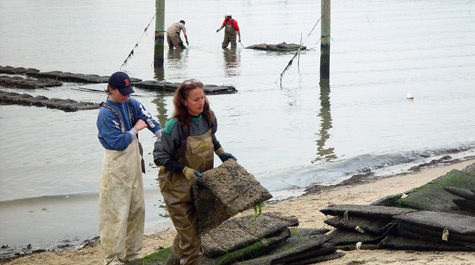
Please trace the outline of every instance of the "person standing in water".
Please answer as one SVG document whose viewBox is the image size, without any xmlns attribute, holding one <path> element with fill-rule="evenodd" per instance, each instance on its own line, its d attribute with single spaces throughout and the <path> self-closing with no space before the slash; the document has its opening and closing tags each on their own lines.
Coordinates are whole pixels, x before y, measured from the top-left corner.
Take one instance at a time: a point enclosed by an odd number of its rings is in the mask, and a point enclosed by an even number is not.
<svg viewBox="0 0 475 265">
<path fill-rule="evenodd" d="M 186 49 L 180 36 L 180 32 L 182 31 L 186 41 L 186 44 L 189 45 L 189 43 L 187 35 L 185 26 L 185 22 L 184 20 L 180 20 L 180 22 L 175 23 L 168 27 L 167 32 L 167 41 L 169 48 L 170 49 L 177 48 Z"/>
<path fill-rule="evenodd" d="M 239 38 L 238 42 L 241 42 L 241 38 L 240 31 L 238 24 L 236 20 L 232 18 L 232 14 L 228 12 L 224 14 L 225 19 L 222 24 L 220 28 L 218 28 L 216 32 L 219 32 L 222 28 L 226 27 L 225 28 L 224 38 L 222 44 L 222 48 L 227 48 L 230 42 L 232 47 L 230 48 L 235 49 L 237 45 L 236 40 L 236 34 Z"/>
</svg>

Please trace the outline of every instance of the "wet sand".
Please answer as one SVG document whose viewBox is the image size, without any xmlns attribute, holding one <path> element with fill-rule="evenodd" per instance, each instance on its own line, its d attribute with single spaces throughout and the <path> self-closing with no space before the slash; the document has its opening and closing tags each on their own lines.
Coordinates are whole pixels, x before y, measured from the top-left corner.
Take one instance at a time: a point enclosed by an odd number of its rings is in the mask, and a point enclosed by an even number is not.
<svg viewBox="0 0 475 265">
<path fill-rule="evenodd" d="M 300 221 L 299 227 L 306 228 L 331 228 L 323 222 L 326 218 L 319 210 L 333 204 L 369 204 L 383 197 L 408 191 L 413 188 L 420 186 L 454 169 L 461 170 L 475 162 L 475 158 L 466 161 L 423 168 L 416 172 L 377 179 L 360 181 L 355 184 L 344 185 L 323 189 L 318 192 L 269 204 L 264 207 L 262 211 L 274 212 L 290 216 L 296 216 Z M 339 259 L 323 262 L 319 264 L 401 264 L 475 264 L 475 252 L 416 251 L 392 250 L 355 250 L 353 251 L 343 251 L 346 255 Z M 5 264 L 49 264 L 53 265 L 66 264 L 77 264 L 81 265 L 92 264 L 101 264 L 100 247 L 100 241 L 79 249 L 37 253 L 19 258 Z M 142 256 L 148 255 L 162 248 L 170 246 L 176 233 L 172 228 L 145 236 Z M 251 214 L 254 212 L 250 211 L 241 214 Z"/>
</svg>

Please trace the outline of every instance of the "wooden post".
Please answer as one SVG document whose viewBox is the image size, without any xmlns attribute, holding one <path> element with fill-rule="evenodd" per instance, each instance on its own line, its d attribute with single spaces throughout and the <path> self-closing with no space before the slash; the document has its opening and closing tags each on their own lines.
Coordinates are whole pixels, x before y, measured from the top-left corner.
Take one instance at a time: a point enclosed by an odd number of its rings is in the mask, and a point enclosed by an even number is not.
<svg viewBox="0 0 475 265">
<path fill-rule="evenodd" d="M 330 35 L 331 9 L 331 0 L 321 0 L 321 12 L 322 16 L 321 31 L 321 45 L 320 68 L 320 82 L 329 83 L 330 73 L 330 39 L 331 33 Z"/>
<path fill-rule="evenodd" d="M 164 24 L 165 22 L 165 0 L 156 0 L 156 8 L 155 23 L 154 58 L 154 68 L 163 68 L 164 64 L 164 50 L 165 28 Z"/>
</svg>

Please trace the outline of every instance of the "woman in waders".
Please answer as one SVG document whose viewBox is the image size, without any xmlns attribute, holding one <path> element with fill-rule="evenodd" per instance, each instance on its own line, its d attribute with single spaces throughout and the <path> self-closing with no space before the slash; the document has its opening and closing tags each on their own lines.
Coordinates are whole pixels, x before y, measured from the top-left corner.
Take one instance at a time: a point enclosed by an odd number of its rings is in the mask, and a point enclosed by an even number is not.
<svg viewBox="0 0 475 265">
<path fill-rule="evenodd" d="M 174 114 L 165 124 L 161 138 L 155 142 L 153 155 L 155 164 L 161 167 L 158 176 L 160 188 L 169 214 L 177 233 L 166 264 L 198 264 L 201 256 L 201 241 L 197 231 L 197 218 L 192 196 L 193 188 L 197 188 L 196 183 L 202 172 L 213 168 L 214 153 L 216 153 L 223 162 L 230 158 L 237 159 L 231 154 L 225 152 L 215 135 L 217 128 L 217 119 L 211 110 L 203 89 L 204 85 L 199 80 L 191 79 L 181 83 L 175 92 L 173 100 L 174 108 Z"/>
</svg>

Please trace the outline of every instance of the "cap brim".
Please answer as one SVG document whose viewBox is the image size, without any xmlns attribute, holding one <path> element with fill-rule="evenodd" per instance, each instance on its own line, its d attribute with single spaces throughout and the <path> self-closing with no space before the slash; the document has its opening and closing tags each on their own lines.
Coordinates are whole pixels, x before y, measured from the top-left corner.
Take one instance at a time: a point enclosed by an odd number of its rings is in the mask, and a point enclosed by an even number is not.
<svg viewBox="0 0 475 265">
<path fill-rule="evenodd" d="M 119 89 L 119 91 L 122 95 L 126 96 L 124 95 L 130 95 L 128 94 L 134 93 L 134 91 L 132 87 L 133 86 L 128 86 L 130 87 L 127 87 Z"/>
</svg>

